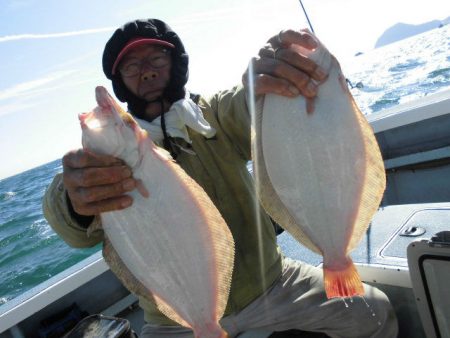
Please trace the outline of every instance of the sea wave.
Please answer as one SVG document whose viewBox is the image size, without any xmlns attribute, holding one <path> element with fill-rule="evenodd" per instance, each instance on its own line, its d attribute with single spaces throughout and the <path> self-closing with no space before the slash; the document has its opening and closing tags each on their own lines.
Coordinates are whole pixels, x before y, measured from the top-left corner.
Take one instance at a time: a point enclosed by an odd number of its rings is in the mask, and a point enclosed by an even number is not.
<svg viewBox="0 0 450 338">
<path fill-rule="evenodd" d="M 444 90 L 450 87 L 450 42 L 450 24 L 441 28 L 432 30 L 423 34 L 391 44 L 354 58 L 344 69 L 347 77 L 353 83 L 361 82 L 362 86 L 352 88 L 351 91 L 362 112 L 367 115 L 372 114 L 387 108 L 426 96 L 433 93 Z"/>
<path fill-rule="evenodd" d="M 11 191 L 6 191 L 8 192 L 0 193 L 0 202 L 7 201 L 13 199 L 15 195 L 16 197 L 17 192 Z"/>
<path fill-rule="evenodd" d="M 40 239 L 48 239 L 52 237 L 57 237 L 57 235 L 52 229 L 48 223 L 45 219 L 46 218 L 40 218 L 32 223 L 30 227 L 30 229 L 34 232 L 36 237 Z"/>
<path fill-rule="evenodd" d="M 409 59 L 405 61 L 407 62 L 402 62 L 397 64 L 393 66 L 388 69 L 389 72 L 402 72 L 402 75 L 404 75 L 404 72 L 409 70 L 413 70 L 415 68 L 422 66 L 426 64 L 426 62 L 422 61 L 419 59 Z"/>
</svg>

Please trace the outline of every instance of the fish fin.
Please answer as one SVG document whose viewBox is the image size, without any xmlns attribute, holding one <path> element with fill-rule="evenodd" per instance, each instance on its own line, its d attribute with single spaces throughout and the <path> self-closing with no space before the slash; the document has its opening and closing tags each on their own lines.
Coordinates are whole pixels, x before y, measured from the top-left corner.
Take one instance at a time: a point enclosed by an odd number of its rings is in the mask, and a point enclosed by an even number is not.
<svg viewBox="0 0 450 338">
<path fill-rule="evenodd" d="M 214 321 L 207 324 L 202 328 L 199 328 L 192 325 L 179 314 L 165 301 L 157 295 L 153 293 L 153 297 L 158 308 L 164 315 L 178 323 L 184 327 L 191 328 L 194 332 L 195 337 L 202 338 L 228 338 L 227 333 L 221 328 L 219 323 Z"/>
<path fill-rule="evenodd" d="M 106 232 L 104 237 L 102 253 L 105 261 L 108 265 L 112 271 L 129 291 L 138 296 L 142 297 L 149 302 L 154 303 L 155 301 L 151 292 L 134 276 L 123 262 L 119 255 L 108 238 Z"/>
<path fill-rule="evenodd" d="M 190 324 L 175 311 L 168 303 L 157 295 L 153 293 L 153 298 L 156 304 L 159 311 L 172 320 L 184 327 L 191 328 L 192 328 L 191 324 Z"/>
<path fill-rule="evenodd" d="M 133 128 L 137 136 L 138 142 L 144 142 L 148 139 L 150 139 L 148 132 L 145 130 L 140 128 L 138 124 L 137 123 L 131 128 Z"/>
<path fill-rule="evenodd" d="M 358 107 L 353 97 L 349 93 L 353 108 L 359 123 L 364 140 L 366 168 L 365 169 L 363 188 L 361 194 L 361 200 L 357 215 L 355 218 L 356 222 L 354 226 L 354 231 L 347 248 L 347 253 L 357 247 L 362 237 L 365 236 L 367 228 L 378 209 L 382 200 L 386 186 L 386 173 L 383 160 L 379 146 L 372 127 Z"/>
<path fill-rule="evenodd" d="M 163 300 L 155 294 L 152 294 L 131 272 L 122 260 L 105 233 L 102 252 L 105 260 L 111 270 L 119 279 L 127 289 L 138 296 L 144 297 L 146 301 L 156 304 L 159 310 L 165 315 L 179 324 L 186 327 L 191 327 L 191 325 L 179 315 Z"/>
<path fill-rule="evenodd" d="M 196 327 L 193 328 L 195 338 L 229 338 L 227 332 L 222 329 L 218 323 L 209 323 L 211 324 L 207 325 L 202 329 L 196 329 Z"/>
<path fill-rule="evenodd" d="M 152 150 L 160 160 L 165 161 L 170 161 L 174 162 L 173 158 L 172 157 L 168 151 L 158 146 L 154 146 L 153 148 L 152 146 Z"/>
<path fill-rule="evenodd" d="M 326 294 L 328 299 L 339 297 L 343 297 L 364 296 L 364 290 L 363 285 L 360 278 L 355 266 L 349 258 L 348 265 L 343 269 L 336 270 L 328 268 L 324 265 L 324 282 Z"/>
<path fill-rule="evenodd" d="M 222 318 L 227 305 L 229 295 L 234 264 L 235 246 L 232 234 L 225 221 L 203 188 L 194 180 L 175 162 L 166 157 L 167 167 L 171 169 L 184 184 L 186 194 L 190 195 L 191 203 L 195 203 L 203 218 L 208 226 L 201 231 L 205 245 L 210 246 L 208 250 L 213 254 L 210 262 L 215 262 L 214 267 L 214 283 L 217 287 L 214 308 L 214 312 L 210 313 L 211 321 L 215 322 Z M 157 146 L 152 149 L 157 149 Z"/>
</svg>

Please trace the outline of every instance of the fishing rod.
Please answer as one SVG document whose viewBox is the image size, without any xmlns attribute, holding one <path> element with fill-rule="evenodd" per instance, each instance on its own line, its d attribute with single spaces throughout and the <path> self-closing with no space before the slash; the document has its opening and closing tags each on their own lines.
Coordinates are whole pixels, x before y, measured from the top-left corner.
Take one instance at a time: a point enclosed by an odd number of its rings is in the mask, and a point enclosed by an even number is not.
<svg viewBox="0 0 450 338">
<path fill-rule="evenodd" d="M 306 10 L 303 4 L 302 0 L 299 0 L 301 6 L 306 19 L 309 26 L 310 30 L 314 35 L 315 33 L 313 27 Z M 356 83 L 356 85 L 352 85 L 354 84 L 347 78 L 346 79 L 347 84 L 351 89 L 356 88 L 360 89 L 364 87 L 363 83 L 361 82 Z"/>
<path fill-rule="evenodd" d="M 302 2 L 302 0 L 299 0 L 301 6 L 308 23 L 310 29 L 312 33 L 315 33 L 310 20 L 307 13 L 305 8 Z"/>
</svg>

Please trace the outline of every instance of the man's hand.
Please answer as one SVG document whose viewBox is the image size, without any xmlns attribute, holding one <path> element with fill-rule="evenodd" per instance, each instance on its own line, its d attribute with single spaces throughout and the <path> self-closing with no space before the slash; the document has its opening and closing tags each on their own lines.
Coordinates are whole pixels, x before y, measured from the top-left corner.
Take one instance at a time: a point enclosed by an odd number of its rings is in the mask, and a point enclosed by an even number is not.
<svg viewBox="0 0 450 338">
<path fill-rule="evenodd" d="M 327 72 L 307 57 L 294 48 L 297 46 L 311 50 L 317 47 L 317 42 L 311 37 L 311 33 L 306 31 L 284 30 L 277 35 L 270 38 L 268 42 L 259 52 L 258 56 L 252 59 L 254 80 L 254 93 L 257 95 L 272 93 L 288 97 L 294 97 L 301 95 L 305 97 L 307 101 L 307 108 L 308 112 L 312 112 L 314 108 L 313 104 L 313 100 L 317 93 L 317 85 L 327 78 Z M 248 89 L 249 84 L 248 77 L 250 72 L 248 68 L 242 79 L 244 86 Z"/>
<path fill-rule="evenodd" d="M 102 212 L 124 209 L 132 204 L 132 198 L 124 193 L 133 190 L 136 186 L 136 182 L 132 177 L 132 173 L 129 167 L 125 165 L 123 161 L 114 157 L 105 155 L 97 155 L 80 149 L 71 151 L 64 155 L 62 160 L 63 166 L 63 181 L 74 210 L 78 214 L 86 216 L 96 215 Z"/>
</svg>

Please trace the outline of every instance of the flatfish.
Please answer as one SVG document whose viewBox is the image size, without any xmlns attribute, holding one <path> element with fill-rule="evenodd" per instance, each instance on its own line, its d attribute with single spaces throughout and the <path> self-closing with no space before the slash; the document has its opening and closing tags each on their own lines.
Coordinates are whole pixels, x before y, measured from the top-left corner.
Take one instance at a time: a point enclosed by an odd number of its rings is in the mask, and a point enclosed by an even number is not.
<svg viewBox="0 0 450 338">
<path fill-rule="evenodd" d="M 258 182 L 257 187 L 261 202 L 266 211 L 297 240 L 313 251 L 323 255 L 324 285 L 328 298 L 364 295 L 363 286 L 349 253 L 359 243 L 380 203 L 386 184 L 384 164 L 372 129 L 360 111 L 347 87 L 345 78 L 337 61 L 312 33 L 318 45 L 313 51 L 293 45 L 289 47 L 308 56 L 328 72 L 328 77 L 319 87 L 313 114 L 307 113 L 305 97 L 289 98 L 268 94 L 256 104 L 252 142 L 254 169 Z"/>
<path fill-rule="evenodd" d="M 93 111 L 79 115 L 82 131 L 83 148 L 96 153 L 113 155 L 125 161 L 132 169 L 134 178 L 140 182 L 138 189 L 132 192 L 133 205 L 123 210 L 102 213 L 101 218 L 105 236 L 103 255 L 113 271 L 131 291 L 156 303 L 160 311 L 176 322 L 193 330 L 196 337 L 207 338 L 227 337 L 226 333 L 218 323 L 223 315 L 228 299 L 234 260 L 234 240 L 226 223 L 203 189 L 175 163 L 167 152 L 154 144 L 146 131 L 140 128 L 134 119 L 119 106 L 103 87 L 97 87 L 95 92 L 98 105 Z"/>
</svg>

